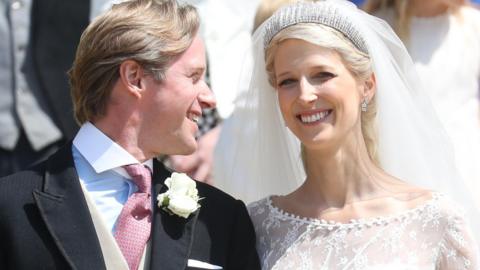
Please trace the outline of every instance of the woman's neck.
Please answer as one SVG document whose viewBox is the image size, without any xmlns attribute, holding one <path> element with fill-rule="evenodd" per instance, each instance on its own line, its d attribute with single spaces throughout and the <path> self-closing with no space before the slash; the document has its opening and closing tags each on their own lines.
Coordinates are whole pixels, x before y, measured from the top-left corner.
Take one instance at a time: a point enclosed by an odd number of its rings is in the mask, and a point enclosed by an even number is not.
<svg viewBox="0 0 480 270">
<path fill-rule="evenodd" d="M 301 187 L 292 193 L 286 196 L 275 197 L 273 203 L 285 211 L 304 217 L 311 217 L 342 222 L 357 218 L 387 215 L 394 213 L 400 209 L 409 209 L 416 205 L 417 199 L 425 197 L 425 190 L 408 184 L 390 175 L 373 162 L 369 155 L 363 139 L 361 134 L 354 139 L 347 139 L 341 147 L 314 149 L 305 146 L 304 157 L 307 178 Z"/>
<path fill-rule="evenodd" d="M 341 207 L 346 204 L 362 199 L 375 191 L 374 179 L 377 179 L 381 171 L 369 158 L 366 150 L 354 152 L 343 149 L 331 154 L 320 153 L 315 151 L 307 151 L 306 156 L 306 170 L 307 178 L 304 184 L 298 192 L 304 193 L 305 198 L 309 198 L 312 200 L 319 200 L 318 203 L 323 203 L 330 207 Z"/>
</svg>

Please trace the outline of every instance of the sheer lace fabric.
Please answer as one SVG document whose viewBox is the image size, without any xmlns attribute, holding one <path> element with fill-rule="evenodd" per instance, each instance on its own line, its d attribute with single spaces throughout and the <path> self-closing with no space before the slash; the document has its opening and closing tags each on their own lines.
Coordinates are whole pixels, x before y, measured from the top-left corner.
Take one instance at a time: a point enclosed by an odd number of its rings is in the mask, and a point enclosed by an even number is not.
<svg viewBox="0 0 480 270">
<path fill-rule="evenodd" d="M 461 209 L 443 195 L 435 194 L 431 200 L 413 209 L 394 215 L 386 217 L 353 220 L 348 223 L 338 223 L 315 219 L 302 218 L 285 212 L 271 204 L 271 196 L 249 205 L 249 210 L 257 235 L 257 248 L 262 264 L 262 269 L 365 269 L 373 270 L 378 269 L 404 270 L 417 269 L 479 269 L 478 260 L 478 250 L 473 241 Z"/>
</svg>

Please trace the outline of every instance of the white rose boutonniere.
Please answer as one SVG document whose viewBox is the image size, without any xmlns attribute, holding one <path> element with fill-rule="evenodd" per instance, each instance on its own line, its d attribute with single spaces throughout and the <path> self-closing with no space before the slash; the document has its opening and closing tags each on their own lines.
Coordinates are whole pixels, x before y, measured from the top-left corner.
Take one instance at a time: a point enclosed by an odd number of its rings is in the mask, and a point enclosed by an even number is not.
<svg viewBox="0 0 480 270">
<path fill-rule="evenodd" d="M 196 211 L 200 206 L 197 202 L 201 199 L 198 196 L 198 191 L 196 187 L 196 182 L 194 181 L 184 173 L 179 173 L 173 172 L 171 176 L 165 180 L 165 184 L 168 188 L 167 192 L 159 194 L 157 197 L 158 203 L 158 207 L 163 209 L 172 214 L 175 214 L 181 217 L 186 218 L 192 213 Z"/>
</svg>

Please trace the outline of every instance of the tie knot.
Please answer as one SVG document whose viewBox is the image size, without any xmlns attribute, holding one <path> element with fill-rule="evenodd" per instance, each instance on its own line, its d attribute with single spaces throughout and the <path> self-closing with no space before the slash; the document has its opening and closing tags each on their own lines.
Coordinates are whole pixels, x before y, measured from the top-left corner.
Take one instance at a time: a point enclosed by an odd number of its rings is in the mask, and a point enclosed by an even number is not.
<svg viewBox="0 0 480 270">
<path fill-rule="evenodd" d="M 129 164 L 131 165 L 127 165 L 123 166 L 123 167 L 132 178 L 141 193 L 146 193 L 150 194 L 151 184 L 151 173 L 150 169 L 140 164 Z"/>
</svg>

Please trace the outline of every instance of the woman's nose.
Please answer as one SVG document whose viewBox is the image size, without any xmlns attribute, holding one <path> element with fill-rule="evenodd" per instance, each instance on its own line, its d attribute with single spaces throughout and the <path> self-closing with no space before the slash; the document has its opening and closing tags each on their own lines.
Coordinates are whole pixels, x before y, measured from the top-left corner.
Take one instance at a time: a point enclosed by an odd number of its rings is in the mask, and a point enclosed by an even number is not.
<svg viewBox="0 0 480 270">
<path fill-rule="evenodd" d="M 310 104 L 316 100 L 317 100 L 316 88 L 306 79 L 302 79 L 300 82 L 299 87 L 299 95 L 298 100 L 303 103 L 306 104 Z"/>
</svg>

